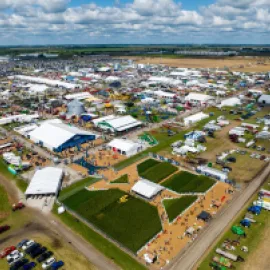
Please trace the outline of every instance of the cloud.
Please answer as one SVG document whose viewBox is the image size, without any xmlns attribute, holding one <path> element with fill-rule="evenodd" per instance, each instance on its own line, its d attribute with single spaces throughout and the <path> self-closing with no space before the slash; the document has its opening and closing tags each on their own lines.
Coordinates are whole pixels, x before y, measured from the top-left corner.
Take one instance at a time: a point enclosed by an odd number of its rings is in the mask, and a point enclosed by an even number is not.
<svg viewBox="0 0 270 270">
<path fill-rule="evenodd" d="M 270 43 L 270 21 L 269 0 L 218 0 L 213 4 L 201 7 L 197 10 L 187 10 L 174 0 L 135 0 L 131 3 L 125 4 L 120 1 L 116 1 L 110 6 L 103 6 L 93 3 L 78 5 L 75 0 L 0 0 L 0 44 L 18 44 L 26 42 L 33 43 L 80 43 L 168 43 L 228 43 L 232 42 L 239 43 L 250 43 L 258 41 L 265 43 Z M 72 7 L 68 4 L 72 2 Z"/>
</svg>

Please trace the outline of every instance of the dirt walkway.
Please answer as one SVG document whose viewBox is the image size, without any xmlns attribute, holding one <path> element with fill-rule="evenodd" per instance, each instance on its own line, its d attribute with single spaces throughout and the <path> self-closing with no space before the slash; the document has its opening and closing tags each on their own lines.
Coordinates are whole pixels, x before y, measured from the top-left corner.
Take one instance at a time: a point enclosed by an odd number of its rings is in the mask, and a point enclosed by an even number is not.
<svg viewBox="0 0 270 270">
<path fill-rule="evenodd" d="M 257 176 L 239 196 L 235 197 L 224 211 L 217 215 L 217 217 L 211 221 L 209 225 L 205 230 L 191 246 L 186 250 L 184 254 L 180 254 L 166 269 L 170 269 L 177 270 L 175 269 L 188 270 L 193 269 L 196 264 L 200 259 L 206 252 L 209 247 L 216 241 L 237 214 L 244 207 L 247 202 L 262 184 L 269 175 L 270 173 L 270 165 L 268 165 L 262 172 L 261 174 Z"/>
</svg>

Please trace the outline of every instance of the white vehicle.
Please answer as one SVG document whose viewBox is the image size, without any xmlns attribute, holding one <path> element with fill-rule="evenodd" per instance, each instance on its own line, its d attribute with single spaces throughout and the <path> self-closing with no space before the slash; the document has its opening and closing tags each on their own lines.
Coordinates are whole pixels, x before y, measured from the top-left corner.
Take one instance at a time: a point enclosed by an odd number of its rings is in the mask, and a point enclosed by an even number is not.
<svg viewBox="0 0 270 270">
<path fill-rule="evenodd" d="M 16 257 L 20 252 L 17 250 L 12 251 L 7 257 L 6 256 L 7 260 L 11 260 L 9 259 Z"/>
<path fill-rule="evenodd" d="M 13 265 L 14 263 L 18 261 L 24 257 L 24 254 L 22 253 L 17 253 L 17 254 L 13 256 L 13 257 L 8 260 L 9 265 Z"/>
<path fill-rule="evenodd" d="M 22 250 L 25 250 L 31 246 L 36 242 L 32 240 L 29 240 L 29 241 L 25 243 L 22 247 Z"/>
<path fill-rule="evenodd" d="M 42 264 L 42 269 L 47 269 L 56 261 L 54 257 L 52 257 L 48 259 Z"/>
</svg>

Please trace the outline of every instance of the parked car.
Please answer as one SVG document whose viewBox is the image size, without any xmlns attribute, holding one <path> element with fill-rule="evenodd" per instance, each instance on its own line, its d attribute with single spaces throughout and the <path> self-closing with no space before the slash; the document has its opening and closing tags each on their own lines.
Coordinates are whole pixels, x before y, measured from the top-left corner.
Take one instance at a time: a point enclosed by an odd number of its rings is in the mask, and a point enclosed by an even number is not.
<svg viewBox="0 0 270 270">
<path fill-rule="evenodd" d="M 29 270 L 33 269 L 36 265 L 36 263 L 35 262 L 31 262 L 29 263 L 28 263 L 24 265 L 22 267 L 21 266 L 22 270 Z"/>
<path fill-rule="evenodd" d="M 236 162 L 236 158 L 234 157 L 229 157 L 225 160 L 228 162 L 236 163 L 234 162 Z"/>
<path fill-rule="evenodd" d="M 25 250 L 26 254 L 28 254 L 32 253 L 32 251 L 40 247 L 40 244 L 36 243 L 34 243 L 34 244 L 29 247 L 29 248 Z"/>
<path fill-rule="evenodd" d="M 21 253 L 16 249 L 10 253 L 7 257 L 7 261 L 8 260 L 12 258 L 15 257 L 19 254 Z"/>
<path fill-rule="evenodd" d="M 23 209 L 25 206 L 22 202 L 20 202 L 16 204 L 13 204 L 12 209 L 12 211 L 15 211 Z"/>
<path fill-rule="evenodd" d="M 26 244 L 29 240 L 27 239 L 25 239 L 23 240 L 17 244 L 17 248 L 22 248 L 22 246 Z"/>
<path fill-rule="evenodd" d="M 36 249 L 34 249 L 29 255 L 32 257 L 30 258 L 35 258 L 42 254 L 42 253 L 46 252 L 47 248 L 45 247 L 40 247 Z"/>
<path fill-rule="evenodd" d="M 37 260 L 39 263 L 43 262 L 48 259 L 53 255 L 53 252 L 49 251 L 46 252 L 40 255 L 37 259 Z"/>
<path fill-rule="evenodd" d="M 50 269 L 52 270 L 56 270 L 63 266 L 64 264 L 64 262 L 62 261 L 56 261 L 58 262 L 54 262 L 51 266 Z"/>
<path fill-rule="evenodd" d="M 0 226 L 0 234 L 10 229 L 10 226 L 8 225 L 3 225 L 5 226 Z"/>
<path fill-rule="evenodd" d="M 4 258 L 8 255 L 13 251 L 17 249 L 16 248 L 15 246 L 11 246 L 6 248 L 0 252 L 0 258 Z"/>
<path fill-rule="evenodd" d="M 223 166 L 223 170 L 228 171 L 228 172 L 232 171 L 232 168 L 228 166 Z"/>
<path fill-rule="evenodd" d="M 28 248 L 35 244 L 35 241 L 31 240 L 30 240 L 26 242 L 22 247 L 23 250 L 27 250 Z"/>
<path fill-rule="evenodd" d="M 14 263 L 10 268 L 10 270 L 17 270 L 21 267 L 27 263 L 28 263 L 29 260 L 24 258 Z"/>
<path fill-rule="evenodd" d="M 42 269 L 47 269 L 56 261 L 54 257 L 52 257 L 48 259 L 42 264 Z"/>
<path fill-rule="evenodd" d="M 22 253 L 17 253 L 17 254 L 13 256 L 9 259 L 7 260 L 9 265 L 11 265 L 20 260 L 24 257 L 24 254 Z"/>
</svg>

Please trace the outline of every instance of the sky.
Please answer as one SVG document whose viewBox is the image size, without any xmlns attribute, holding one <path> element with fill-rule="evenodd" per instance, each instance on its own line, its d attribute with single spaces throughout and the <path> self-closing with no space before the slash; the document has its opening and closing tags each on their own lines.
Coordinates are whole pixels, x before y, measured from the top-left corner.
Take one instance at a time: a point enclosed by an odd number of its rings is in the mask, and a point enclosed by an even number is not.
<svg viewBox="0 0 270 270">
<path fill-rule="evenodd" d="M 31 45 L 64 44 L 182 44 L 186 43 L 203 44 L 270 44 L 270 0 L 138 0 L 6 0 L 0 0 L 0 45 Z"/>
</svg>

